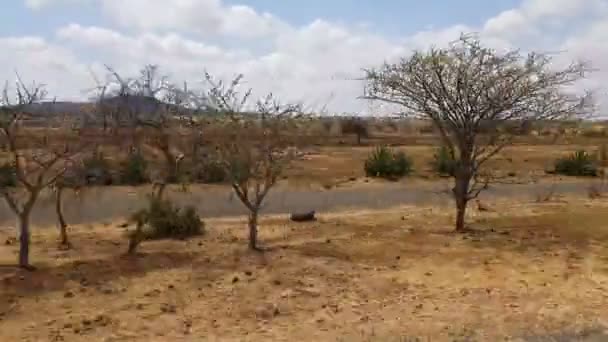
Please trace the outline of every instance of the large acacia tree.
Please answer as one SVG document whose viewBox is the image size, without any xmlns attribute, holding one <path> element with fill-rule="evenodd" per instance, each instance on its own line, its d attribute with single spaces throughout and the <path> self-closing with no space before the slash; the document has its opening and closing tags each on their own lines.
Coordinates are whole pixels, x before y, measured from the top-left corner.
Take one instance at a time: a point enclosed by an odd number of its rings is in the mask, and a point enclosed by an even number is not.
<svg viewBox="0 0 608 342">
<path fill-rule="evenodd" d="M 510 50 L 502 52 L 483 46 L 476 37 L 462 35 L 459 39 L 445 48 L 431 48 L 426 51 L 416 51 L 410 56 L 393 63 L 387 63 L 377 68 L 365 70 L 365 81 L 364 98 L 386 102 L 403 106 L 410 115 L 430 120 L 438 130 L 442 141 L 455 161 L 455 185 L 452 190 L 457 208 L 456 231 L 465 231 L 465 215 L 468 202 L 477 197 L 482 190 L 486 188 L 491 177 L 480 177 L 485 163 L 512 142 L 517 130 L 505 130 L 500 128 L 505 126 L 525 128 L 530 122 L 559 119 L 579 114 L 589 109 L 588 95 L 578 96 L 571 91 L 575 82 L 583 78 L 588 68 L 584 63 L 573 63 L 561 68 L 556 67 L 551 56 L 541 53 L 522 54 L 519 50 Z"/>
</svg>

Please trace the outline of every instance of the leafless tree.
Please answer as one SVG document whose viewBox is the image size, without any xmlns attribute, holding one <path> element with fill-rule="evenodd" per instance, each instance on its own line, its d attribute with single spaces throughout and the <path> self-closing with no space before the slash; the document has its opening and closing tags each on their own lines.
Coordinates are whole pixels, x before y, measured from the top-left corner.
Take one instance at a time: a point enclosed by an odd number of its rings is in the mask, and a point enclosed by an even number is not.
<svg viewBox="0 0 608 342">
<path fill-rule="evenodd" d="M 43 87 L 35 84 L 30 87 L 26 86 L 19 77 L 16 83 L 14 100 L 9 94 L 8 84 L 4 89 L 0 105 L 0 136 L 8 147 L 9 164 L 4 169 L 4 182 L 0 183 L 0 194 L 17 217 L 20 240 L 20 246 L 18 262 L 19 266 L 28 270 L 34 270 L 29 261 L 30 239 L 30 214 L 42 191 L 56 182 L 65 172 L 67 166 L 76 155 L 82 145 L 76 143 L 78 138 L 70 139 L 71 131 L 60 128 L 52 128 L 45 130 L 24 127 L 24 121 L 27 117 L 27 109 L 41 100 L 46 95 Z M 7 183 L 8 178 L 13 181 Z"/>
<path fill-rule="evenodd" d="M 519 50 L 500 52 L 482 45 L 477 37 L 462 35 L 460 39 L 452 43 L 446 48 L 432 48 L 427 51 L 417 51 L 395 63 L 386 63 L 378 68 L 365 70 L 366 83 L 363 98 L 401 105 L 414 116 L 430 119 L 438 130 L 443 143 L 457 162 L 455 173 L 455 185 L 452 191 L 457 206 L 456 231 L 465 231 L 465 214 L 468 202 L 478 196 L 491 180 L 490 176 L 482 177 L 482 165 L 513 141 L 513 131 L 507 132 L 498 128 L 507 123 L 524 128 L 529 122 L 557 119 L 572 115 L 581 114 L 589 109 L 589 96 L 576 96 L 568 89 L 589 70 L 585 63 L 573 63 L 562 69 L 553 68 L 551 56 L 541 53 L 521 54 Z M 488 125 L 494 129 L 487 130 Z"/>
<path fill-rule="evenodd" d="M 110 83 L 103 85 L 103 89 L 115 88 L 117 92 L 113 97 L 116 104 L 115 108 L 109 108 L 109 112 L 119 112 L 122 120 L 133 129 L 132 133 L 137 149 L 142 149 L 152 150 L 153 153 L 160 152 L 164 165 L 155 175 L 154 180 L 157 197 L 162 197 L 166 185 L 178 181 L 179 175 L 179 166 L 185 155 L 179 148 L 181 135 L 192 127 L 191 118 L 200 108 L 193 95 L 185 82 L 183 88 L 177 87 L 169 82 L 167 77 L 158 75 L 159 68 L 155 65 L 146 65 L 140 72 L 140 77 L 125 79 L 108 66 Z M 137 130 L 141 130 L 144 139 L 137 138 Z"/>
<path fill-rule="evenodd" d="M 287 166 L 295 157 L 294 143 L 297 132 L 297 122 L 302 116 L 301 106 L 280 104 L 271 94 L 256 102 L 252 110 L 244 110 L 251 92 L 239 94 L 238 89 L 242 76 L 237 77 L 229 84 L 214 81 L 207 73 L 206 78 L 211 86 L 211 90 L 206 95 L 213 107 L 225 117 L 223 129 L 225 135 L 221 140 L 216 142 L 218 157 L 226 172 L 235 194 L 248 210 L 249 247 L 253 250 L 261 250 L 258 245 L 258 217 L 267 195 Z"/>
</svg>

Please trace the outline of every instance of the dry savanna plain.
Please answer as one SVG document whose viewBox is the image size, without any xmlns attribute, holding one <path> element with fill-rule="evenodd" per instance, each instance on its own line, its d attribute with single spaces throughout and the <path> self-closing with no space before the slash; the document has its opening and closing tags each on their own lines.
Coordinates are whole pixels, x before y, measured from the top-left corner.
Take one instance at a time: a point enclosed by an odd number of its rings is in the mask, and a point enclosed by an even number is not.
<svg viewBox="0 0 608 342">
<path fill-rule="evenodd" d="M 340 135 L 311 146 L 288 169 L 274 191 L 284 194 L 306 190 L 307 197 L 293 205 L 317 210 L 315 222 L 291 222 L 288 210 L 281 211 L 282 196 L 271 197 L 269 206 L 276 208 L 262 214 L 259 227 L 263 254 L 247 249 L 247 219 L 229 208 L 241 206 L 237 200 L 202 211 L 206 234 L 184 241 L 144 241 L 135 255 L 127 255 L 126 232 L 133 229 L 117 209 L 103 206 L 122 206 L 120 201 L 101 200 L 104 191 L 118 199 L 149 190 L 145 188 L 108 187 L 85 195 L 86 206 L 67 210 L 69 220 L 79 221 L 69 226 L 72 248 L 58 248 L 58 232 L 50 215 L 43 217 L 45 201 L 40 201 L 39 217 L 33 217 L 31 259 L 37 270 L 31 273 L 13 266 L 18 254 L 17 232 L 9 211 L 0 208 L 0 341 L 608 341 L 608 196 L 602 178 L 580 178 L 560 176 L 548 172 L 556 159 L 583 148 L 594 155 L 608 139 L 603 135 L 536 134 L 520 138 L 489 162 L 488 168 L 501 182 L 495 186 L 516 190 L 483 194 L 480 202 L 471 202 L 467 214 L 468 231 L 454 234 L 455 209 L 450 197 L 435 190 L 448 188 L 450 180 L 436 175 L 429 165 L 437 144 L 437 136 L 385 130 L 374 131 L 358 145 L 354 136 Z M 404 151 L 414 162 L 412 175 L 395 182 L 366 178 L 362 165 L 374 146 L 385 143 Z M 199 185 L 186 190 L 170 188 L 166 196 L 202 205 L 231 192 L 229 187 L 221 185 Z M 394 191 L 410 191 L 430 199 L 421 203 L 408 199 L 376 202 Z M 106 219 L 76 220 L 76 215 Z M 354 202 L 343 199 L 358 196 L 368 198 Z M 567 184 L 569 191 L 560 193 L 559 186 Z M 95 216 L 77 211 L 97 211 Z"/>
</svg>

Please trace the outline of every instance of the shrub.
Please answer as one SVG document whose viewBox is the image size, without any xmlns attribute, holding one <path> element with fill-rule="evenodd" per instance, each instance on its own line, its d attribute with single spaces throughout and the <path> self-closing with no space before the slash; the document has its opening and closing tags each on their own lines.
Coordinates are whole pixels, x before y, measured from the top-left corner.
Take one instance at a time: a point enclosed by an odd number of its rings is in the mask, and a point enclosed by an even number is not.
<svg viewBox="0 0 608 342">
<path fill-rule="evenodd" d="M 361 118 L 349 118 L 340 122 L 341 126 L 341 130 L 343 134 L 352 134 L 356 135 L 358 144 L 362 144 L 361 143 L 362 138 L 369 138 L 369 126 L 367 121 Z"/>
<path fill-rule="evenodd" d="M 456 161 L 451 155 L 448 148 L 444 146 L 441 146 L 434 155 L 433 160 L 431 164 L 433 170 L 441 175 L 450 176 L 454 176 L 456 165 Z"/>
<path fill-rule="evenodd" d="M 406 154 L 400 151 L 399 152 L 395 152 L 385 146 L 381 146 L 376 148 L 369 156 L 365 162 L 364 167 L 366 175 L 370 177 L 377 177 L 389 179 L 394 179 L 405 176 L 410 174 L 412 170 L 412 161 L 408 158 Z"/>
<path fill-rule="evenodd" d="M 130 218 L 137 223 L 137 229 L 129 234 L 129 253 L 133 253 L 138 244 L 145 240 L 150 240 L 173 239 L 184 240 L 188 238 L 204 234 L 204 225 L 194 208 L 190 206 L 183 208 L 176 207 L 168 200 L 150 196 L 148 200 L 148 207 L 135 212 Z"/>
<path fill-rule="evenodd" d="M 597 176 L 598 172 L 597 167 L 593 158 L 586 152 L 582 150 L 575 152 L 571 155 L 563 158 L 558 159 L 555 163 L 555 173 L 568 176 L 580 176 L 593 177 Z"/>
<path fill-rule="evenodd" d="M 6 163 L 0 166 L 0 187 L 13 187 L 17 186 L 17 179 L 15 171 L 15 169 L 11 164 L 7 163 Z"/>
<path fill-rule="evenodd" d="M 197 179 L 201 182 L 210 184 L 215 183 L 222 183 L 226 181 L 228 177 L 225 169 L 219 161 L 215 160 L 210 160 L 205 162 L 204 162 L 199 171 Z"/>
<path fill-rule="evenodd" d="M 149 180 L 147 174 L 148 165 L 147 162 L 141 153 L 134 153 L 129 155 L 128 159 L 126 161 L 123 165 L 120 176 L 121 180 L 121 183 L 129 185 L 139 185 L 147 183 Z"/>
<path fill-rule="evenodd" d="M 84 159 L 82 165 L 84 176 L 86 183 L 90 185 L 110 185 L 112 182 L 111 166 L 103 154 L 104 153 L 99 152 L 94 154 L 90 157 Z"/>
</svg>

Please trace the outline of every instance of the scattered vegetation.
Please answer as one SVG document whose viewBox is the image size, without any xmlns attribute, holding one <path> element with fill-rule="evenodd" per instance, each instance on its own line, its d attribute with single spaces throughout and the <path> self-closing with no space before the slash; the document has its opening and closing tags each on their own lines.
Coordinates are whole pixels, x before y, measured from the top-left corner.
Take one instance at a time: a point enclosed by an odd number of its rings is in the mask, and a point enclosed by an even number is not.
<svg viewBox="0 0 608 342">
<path fill-rule="evenodd" d="M 442 145 L 436 152 L 433 157 L 431 164 L 432 169 L 440 175 L 445 176 L 454 176 L 457 165 L 456 164 L 456 158 L 450 154 L 450 149 Z"/>
<path fill-rule="evenodd" d="M 129 154 L 126 160 L 123 164 L 120 174 L 121 184 L 131 185 L 133 186 L 145 184 L 149 182 L 148 169 L 148 163 L 140 152 L 136 152 Z"/>
<path fill-rule="evenodd" d="M 566 157 L 556 160 L 555 165 L 555 173 L 568 176 L 591 177 L 596 177 L 598 174 L 598 169 L 594 158 L 584 150 L 579 150 Z"/>
<path fill-rule="evenodd" d="M 394 180 L 409 175 L 412 170 L 412 162 L 403 151 L 394 151 L 385 146 L 379 146 L 369 155 L 364 165 L 365 172 L 368 177 L 376 177 Z"/>
<path fill-rule="evenodd" d="M 159 198 L 155 196 L 149 196 L 148 201 L 148 207 L 135 212 L 130 219 L 136 223 L 136 229 L 128 234 L 129 240 L 129 246 L 128 253 L 134 253 L 137 247 L 142 241 L 149 240 L 174 239 L 182 240 L 197 236 L 204 234 L 204 224 L 193 207 L 178 208 L 170 200 Z"/>
</svg>

